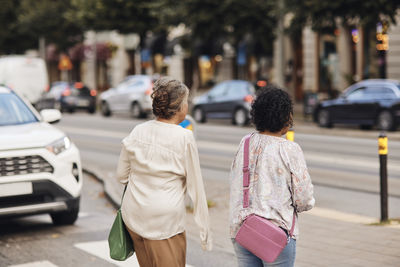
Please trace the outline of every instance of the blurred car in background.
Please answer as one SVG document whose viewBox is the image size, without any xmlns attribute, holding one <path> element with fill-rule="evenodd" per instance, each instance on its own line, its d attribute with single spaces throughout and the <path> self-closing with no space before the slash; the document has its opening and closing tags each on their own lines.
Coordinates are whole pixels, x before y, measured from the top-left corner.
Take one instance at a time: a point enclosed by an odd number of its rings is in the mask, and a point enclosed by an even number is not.
<svg viewBox="0 0 400 267">
<path fill-rule="evenodd" d="M 54 225 L 73 224 L 78 217 L 82 184 L 82 170 L 79 152 L 77 148 L 64 133 L 49 124 L 59 121 L 61 117 L 60 111 L 45 109 L 39 113 L 26 101 L 21 98 L 13 91 L 6 87 L 0 86 L 0 218 L 5 218 L 46 213 L 50 213 Z"/>
<path fill-rule="evenodd" d="M 24 55 L 12 55 L 8 56 L 4 56 L 0 57 L 0 84 L 6 85 L 14 90 L 24 97 L 33 104 L 36 104 L 44 92 L 49 89 L 47 68 L 46 63 L 42 58 L 33 57 Z"/>
<path fill-rule="evenodd" d="M 101 112 L 103 116 L 109 116 L 115 113 L 129 113 L 134 118 L 145 118 L 152 110 L 152 102 L 151 95 L 153 91 L 153 77 L 148 75 L 134 75 L 126 77 L 119 85 L 114 88 L 111 88 L 100 94 Z"/>
<path fill-rule="evenodd" d="M 193 118 L 198 122 L 206 122 L 208 118 L 219 119 L 231 119 L 233 124 L 241 126 L 246 125 L 250 119 L 250 114 L 251 104 L 255 96 L 255 90 L 253 85 L 249 82 L 241 80 L 231 80 L 222 82 L 211 88 L 209 92 L 201 96 L 197 97 L 193 100 Z"/>
<path fill-rule="evenodd" d="M 331 127 L 337 123 L 360 125 L 364 129 L 372 128 L 374 126 L 381 130 L 395 130 L 398 126 L 400 122 L 400 83 L 394 80 L 376 79 L 372 79 L 359 82 L 349 87 L 336 99 L 323 101 L 316 106 L 313 113 L 313 119 L 322 127 Z"/>
<path fill-rule="evenodd" d="M 46 92 L 38 102 L 36 106 L 38 110 L 53 108 L 62 111 L 74 112 L 76 110 L 86 110 L 90 113 L 94 113 L 96 110 L 96 100 L 97 90 L 90 89 L 81 82 L 67 83 L 69 82 L 54 82 L 48 92 Z"/>
</svg>

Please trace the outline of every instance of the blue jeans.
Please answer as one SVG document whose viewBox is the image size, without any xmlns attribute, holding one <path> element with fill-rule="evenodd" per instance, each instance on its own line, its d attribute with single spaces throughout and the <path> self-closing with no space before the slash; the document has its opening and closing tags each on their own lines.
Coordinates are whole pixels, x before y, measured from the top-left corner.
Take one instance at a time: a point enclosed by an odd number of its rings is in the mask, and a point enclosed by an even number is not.
<svg viewBox="0 0 400 267">
<path fill-rule="evenodd" d="M 238 262 L 238 267 L 268 267 L 272 266 L 277 267 L 293 267 L 294 265 L 296 253 L 296 240 L 290 238 L 289 242 L 281 253 L 276 260 L 272 263 L 268 263 L 259 258 L 249 251 L 236 242 L 235 239 L 232 239 L 233 244 L 236 255 Z"/>
</svg>

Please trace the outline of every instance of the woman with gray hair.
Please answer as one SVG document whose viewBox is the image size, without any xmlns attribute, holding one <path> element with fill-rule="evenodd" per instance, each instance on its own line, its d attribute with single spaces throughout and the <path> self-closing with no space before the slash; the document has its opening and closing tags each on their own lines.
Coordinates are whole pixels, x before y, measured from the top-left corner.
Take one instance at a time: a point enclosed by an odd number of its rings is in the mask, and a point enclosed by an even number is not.
<svg viewBox="0 0 400 267">
<path fill-rule="evenodd" d="M 128 186 L 122 202 L 121 210 L 123 219 L 133 241 L 138 261 L 141 267 L 185 266 L 186 256 L 185 216 L 186 215 L 185 196 L 186 190 L 193 202 L 195 222 L 199 225 L 201 242 L 203 250 L 211 250 L 211 239 L 209 227 L 209 219 L 207 203 L 201 174 L 197 147 L 192 132 L 177 125 L 184 120 L 188 110 L 188 98 L 189 90 L 182 82 L 168 77 L 163 77 L 156 81 L 152 95 L 153 101 L 152 107 L 156 119 L 137 125 L 132 131 L 129 136 L 124 139 L 117 170 L 117 179 Z"/>
</svg>

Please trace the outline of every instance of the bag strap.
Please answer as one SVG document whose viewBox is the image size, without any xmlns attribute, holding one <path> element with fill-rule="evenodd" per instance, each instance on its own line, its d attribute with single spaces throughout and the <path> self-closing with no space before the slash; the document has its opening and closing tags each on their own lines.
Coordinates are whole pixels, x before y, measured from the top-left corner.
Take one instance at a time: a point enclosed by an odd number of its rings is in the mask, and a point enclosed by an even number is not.
<svg viewBox="0 0 400 267">
<path fill-rule="evenodd" d="M 249 145 L 250 139 L 252 135 L 248 135 L 245 139 L 244 145 L 244 149 L 243 168 L 243 208 L 247 208 L 249 205 L 249 187 L 250 181 L 249 162 Z"/>
<path fill-rule="evenodd" d="M 249 188 L 250 182 L 249 161 L 249 145 L 251 137 L 254 134 L 250 134 L 245 137 L 244 147 L 243 162 L 243 208 L 248 208 L 249 204 Z M 292 223 L 292 226 L 289 232 L 289 236 L 292 237 L 293 235 L 295 224 L 295 220 L 296 216 L 295 207 L 294 207 Z M 293 200 L 293 195 L 292 197 L 292 202 Z"/>
<path fill-rule="evenodd" d="M 121 205 L 122 207 L 122 203 L 124 196 L 125 192 L 127 188 L 127 183 L 124 188 L 124 189 L 121 200 Z"/>
</svg>

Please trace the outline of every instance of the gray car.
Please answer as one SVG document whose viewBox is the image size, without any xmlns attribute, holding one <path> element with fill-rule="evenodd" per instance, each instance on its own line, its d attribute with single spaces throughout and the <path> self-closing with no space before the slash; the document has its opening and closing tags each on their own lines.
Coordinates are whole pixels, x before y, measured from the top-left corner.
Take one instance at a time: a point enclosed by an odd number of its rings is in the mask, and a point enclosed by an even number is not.
<svg viewBox="0 0 400 267">
<path fill-rule="evenodd" d="M 128 77 L 117 86 L 106 91 L 101 94 L 100 95 L 101 113 L 105 116 L 109 116 L 115 113 L 129 113 L 134 118 L 144 118 L 152 111 L 152 104 L 151 95 L 153 91 L 153 80 L 151 76 L 145 75 L 133 75 Z"/>
<path fill-rule="evenodd" d="M 246 125 L 250 119 L 250 114 L 251 104 L 255 96 L 255 91 L 254 87 L 250 82 L 242 80 L 231 80 L 222 82 L 216 85 L 207 93 L 194 99 L 193 116 L 197 122 L 206 122 L 207 118 L 220 119 L 231 119 L 233 124 L 241 126 Z"/>
</svg>

